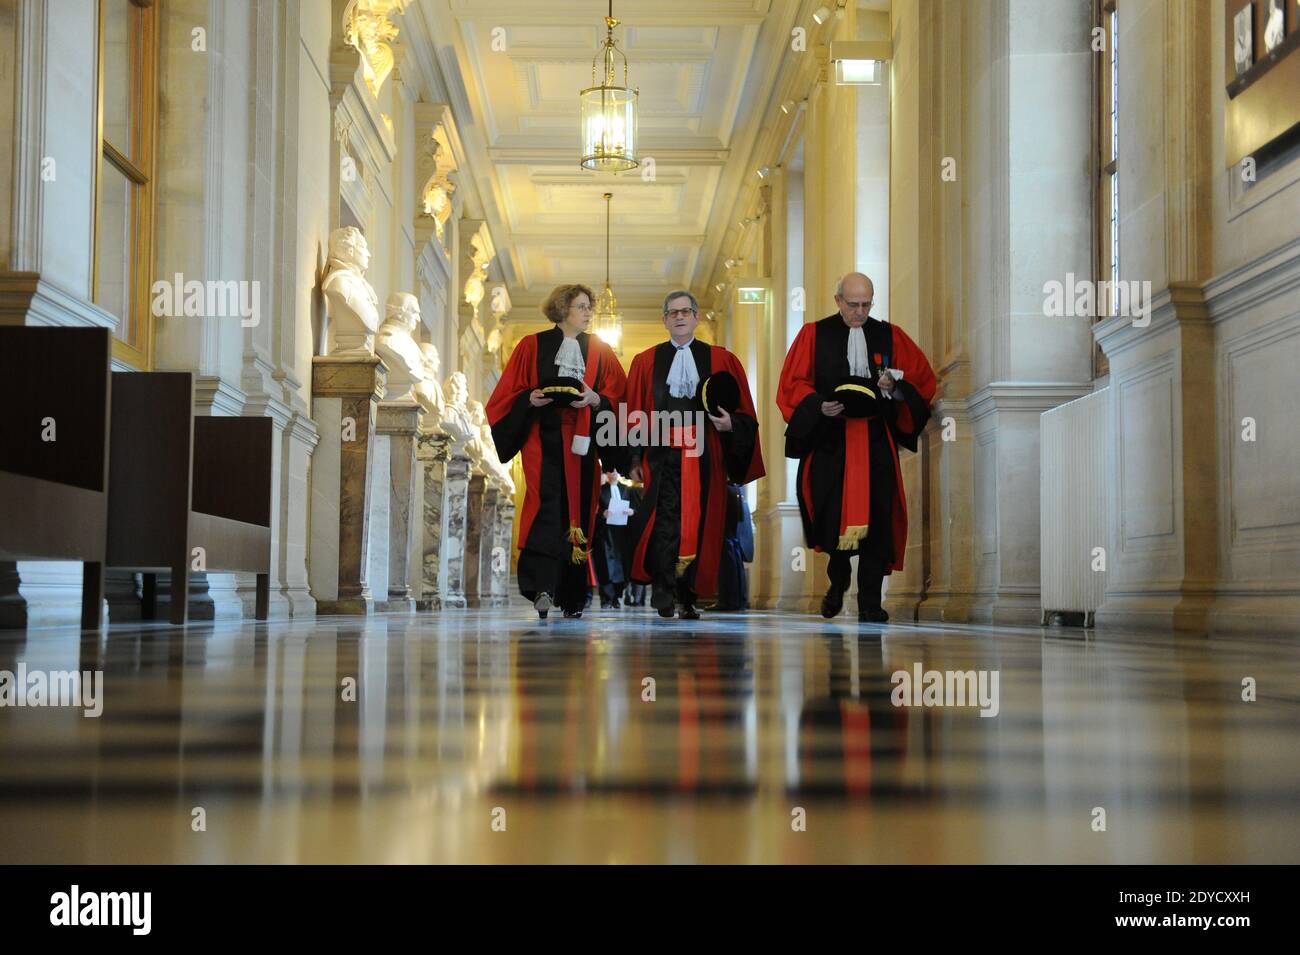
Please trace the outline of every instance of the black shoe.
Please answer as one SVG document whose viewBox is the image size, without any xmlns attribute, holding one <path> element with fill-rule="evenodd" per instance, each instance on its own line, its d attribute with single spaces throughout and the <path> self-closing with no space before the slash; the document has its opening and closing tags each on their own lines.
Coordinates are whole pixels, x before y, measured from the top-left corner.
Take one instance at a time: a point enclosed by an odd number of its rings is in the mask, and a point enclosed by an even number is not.
<svg viewBox="0 0 1300 955">
<path fill-rule="evenodd" d="M 889 614 L 882 608 L 869 608 L 864 610 L 860 610 L 858 616 L 859 622 L 878 623 L 883 623 L 889 621 Z"/>
<path fill-rule="evenodd" d="M 575 619 L 582 617 L 583 611 L 581 610 L 564 610 L 562 615 L 566 618 Z"/>
<path fill-rule="evenodd" d="M 658 613 L 661 618 L 671 619 L 675 615 L 672 606 L 664 608 L 658 608 Z"/>
<path fill-rule="evenodd" d="M 692 605 L 684 605 L 679 614 L 679 618 L 685 620 L 700 620 L 700 614 L 696 608 Z"/>
<path fill-rule="evenodd" d="M 612 603 L 608 601 L 602 601 L 600 605 L 601 609 L 614 609 L 618 606 L 616 603 Z"/>
<path fill-rule="evenodd" d="M 822 616 L 827 619 L 831 619 L 839 615 L 843 607 L 844 590 L 833 588 L 827 592 L 822 601 L 820 611 Z"/>
</svg>

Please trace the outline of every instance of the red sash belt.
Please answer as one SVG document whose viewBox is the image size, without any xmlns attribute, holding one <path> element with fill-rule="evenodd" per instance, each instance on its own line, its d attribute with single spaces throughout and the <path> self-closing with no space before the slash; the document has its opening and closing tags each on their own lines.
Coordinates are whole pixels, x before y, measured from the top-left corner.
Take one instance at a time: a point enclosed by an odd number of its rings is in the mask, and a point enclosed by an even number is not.
<svg viewBox="0 0 1300 955">
<path fill-rule="evenodd" d="M 700 462 L 702 455 L 686 454 L 685 447 L 697 448 L 697 428 L 693 425 L 672 427 L 669 434 L 670 447 L 683 449 L 681 454 L 680 519 L 680 533 L 676 575 L 681 576 L 689 564 L 697 555 L 701 514 L 701 497 Z"/>
<path fill-rule="evenodd" d="M 870 512 L 870 470 L 869 421 L 865 418 L 845 418 L 845 449 L 841 511 L 838 546 L 838 550 L 855 550 L 868 533 Z"/>
</svg>

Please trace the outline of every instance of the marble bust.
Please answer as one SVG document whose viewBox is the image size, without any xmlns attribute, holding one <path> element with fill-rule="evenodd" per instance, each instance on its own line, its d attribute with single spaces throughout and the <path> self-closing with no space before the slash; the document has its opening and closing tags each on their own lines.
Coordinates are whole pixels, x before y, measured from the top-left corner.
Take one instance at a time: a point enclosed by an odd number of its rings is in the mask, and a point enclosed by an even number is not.
<svg viewBox="0 0 1300 955">
<path fill-rule="evenodd" d="M 458 452 L 468 452 L 467 444 L 478 437 L 478 432 L 471 419 L 468 404 L 468 386 L 466 376 L 458 370 L 448 377 L 444 391 L 446 399 L 441 424 L 444 431 L 451 436 Z"/>
<path fill-rule="evenodd" d="M 479 429 L 480 436 L 479 441 L 482 451 L 482 468 L 506 490 L 512 495 L 516 489 L 508 466 L 499 458 L 484 407 L 479 401 L 471 402 L 472 420 Z"/>
<path fill-rule="evenodd" d="M 490 473 L 490 464 L 485 455 L 486 449 L 482 441 L 480 421 L 486 419 L 482 404 L 477 401 L 469 401 L 466 406 L 467 416 L 472 432 L 465 445 L 466 451 L 479 470 L 486 474 Z"/>
<path fill-rule="evenodd" d="M 395 291 L 388 298 L 386 305 L 386 317 L 379 329 L 375 342 L 375 353 L 382 359 L 387 370 L 387 401 L 413 401 L 412 389 L 426 376 L 425 359 L 412 335 L 420 320 L 419 302 L 415 295 Z"/>
<path fill-rule="evenodd" d="M 431 429 L 440 422 L 445 412 L 445 400 L 437 377 L 440 370 L 440 360 L 436 347 L 430 343 L 420 343 L 419 347 L 424 365 L 423 376 L 413 387 L 413 396 L 422 409 L 428 420 L 428 427 Z"/>
<path fill-rule="evenodd" d="M 326 299 L 333 340 L 332 354 L 350 354 L 367 355 L 372 353 L 374 334 L 379 325 L 378 298 L 364 274 L 369 265 L 370 255 L 364 235 L 353 226 L 335 229 L 330 235 L 328 269 L 321 287 Z"/>
</svg>

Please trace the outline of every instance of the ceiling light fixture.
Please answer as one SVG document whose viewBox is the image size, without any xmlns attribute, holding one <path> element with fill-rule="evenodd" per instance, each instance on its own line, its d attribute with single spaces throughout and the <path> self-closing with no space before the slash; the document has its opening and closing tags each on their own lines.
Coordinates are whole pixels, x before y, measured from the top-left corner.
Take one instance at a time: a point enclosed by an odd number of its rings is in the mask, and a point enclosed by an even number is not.
<svg viewBox="0 0 1300 955">
<path fill-rule="evenodd" d="M 582 167 L 595 170 L 617 172 L 638 167 L 639 161 L 635 155 L 637 124 L 637 106 L 639 91 L 628 86 L 628 61 L 614 40 L 613 29 L 619 22 L 612 14 L 612 0 L 609 0 L 609 12 L 605 19 L 607 35 L 592 64 L 592 86 L 580 92 L 580 123 L 582 139 Z M 621 57 L 624 68 L 623 86 L 616 85 L 615 69 L 616 57 Z M 596 63 L 603 58 L 602 82 L 596 86 Z"/>
<path fill-rule="evenodd" d="M 621 354 L 621 334 L 623 321 L 610 281 L 610 203 L 613 194 L 607 192 L 603 194 L 606 205 L 606 257 L 605 286 L 597 301 L 592 320 L 592 332 L 602 339 L 617 355 Z"/>
<path fill-rule="evenodd" d="M 837 85 L 880 85 L 883 81 L 887 64 L 892 58 L 892 46 L 890 41 L 834 41 L 830 44 L 829 56 L 835 68 L 835 80 Z"/>
</svg>

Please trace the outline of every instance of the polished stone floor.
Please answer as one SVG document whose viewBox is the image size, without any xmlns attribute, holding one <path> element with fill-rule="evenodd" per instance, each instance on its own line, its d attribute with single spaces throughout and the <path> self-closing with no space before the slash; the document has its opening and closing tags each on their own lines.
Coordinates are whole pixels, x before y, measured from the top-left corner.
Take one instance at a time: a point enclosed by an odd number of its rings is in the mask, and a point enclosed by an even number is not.
<svg viewBox="0 0 1300 955">
<path fill-rule="evenodd" d="M 664 621 L 643 610 L 594 611 L 581 621 L 539 621 L 524 604 L 507 610 L 238 624 L 120 627 L 84 642 L 76 631 L 0 636 L 0 671 L 103 670 L 103 716 L 90 720 L 76 708 L 0 707 L 0 862 L 1000 862 L 1109 863 L 1300 862 L 1300 645 L 1290 639 L 1184 637 L 950 625 L 868 625 L 775 613 L 708 614 L 699 622 Z M 982 716 L 977 706 L 892 705 L 892 673 L 996 671 L 996 715 Z M 1242 700 L 1245 679 L 1255 680 L 1257 700 Z"/>
</svg>

